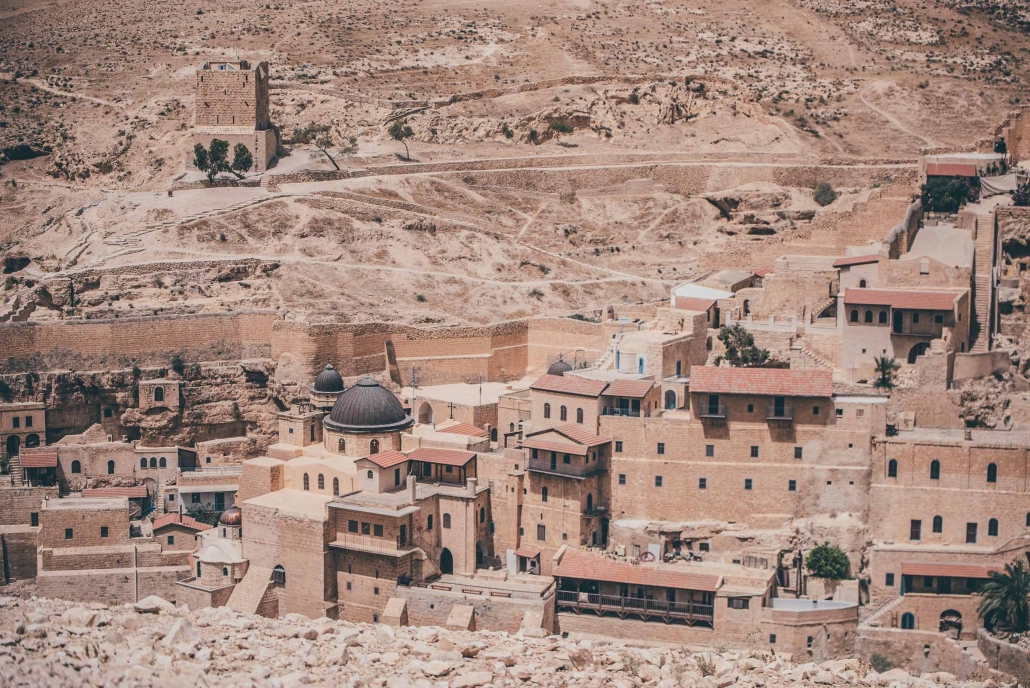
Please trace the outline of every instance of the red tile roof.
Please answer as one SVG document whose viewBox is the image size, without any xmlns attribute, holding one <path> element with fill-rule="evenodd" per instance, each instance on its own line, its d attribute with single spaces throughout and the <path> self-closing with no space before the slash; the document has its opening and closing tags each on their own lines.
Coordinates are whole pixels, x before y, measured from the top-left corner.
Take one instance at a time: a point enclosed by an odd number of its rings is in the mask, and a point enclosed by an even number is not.
<svg viewBox="0 0 1030 688">
<path fill-rule="evenodd" d="M 569 423 L 558 426 L 552 429 L 578 443 L 591 447 L 610 442 L 610 438 L 593 434 L 582 425 Z"/>
<path fill-rule="evenodd" d="M 585 445 L 579 444 L 575 444 L 545 437 L 527 437 L 521 445 L 525 448 L 573 454 L 579 456 L 585 456 L 588 449 Z"/>
<path fill-rule="evenodd" d="M 462 423 L 458 423 L 445 429 L 440 429 L 438 432 L 456 434 L 460 434 L 478 437 L 487 437 L 488 435 L 487 431 L 467 423 Z"/>
<path fill-rule="evenodd" d="M 563 555 L 558 566 L 552 571 L 552 576 L 559 577 L 621 583 L 633 585 L 654 586 L 687 590 L 714 592 L 718 590 L 721 578 L 716 575 L 688 572 L 681 569 L 677 570 L 667 565 L 657 564 L 640 564 L 636 565 L 586 553 L 575 549 L 567 549 Z"/>
<path fill-rule="evenodd" d="M 431 463 L 455 466 L 464 466 L 477 456 L 472 452 L 422 447 L 408 454 L 408 459 Z"/>
<path fill-rule="evenodd" d="M 651 389 L 654 386 L 655 382 L 651 380 L 614 380 L 604 392 L 604 396 L 611 396 L 635 398 L 643 398 Z"/>
<path fill-rule="evenodd" d="M 182 515 L 176 512 L 163 515 L 155 520 L 153 524 L 153 529 L 155 532 L 159 529 L 169 525 L 179 525 L 197 531 L 204 531 L 215 527 L 198 521 L 192 517 L 186 515 Z"/>
<path fill-rule="evenodd" d="M 926 176 L 959 176 L 974 177 L 978 175 L 975 164 L 947 163 L 928 163 L 926 169 Z"/>
<path fill-rule="evenodd" d="M 82 489 L 82 498 L 109 498 L 116 497 L 139 498 L 145 498 L 150 494 L 145 484 L 140 486 L 111 487 L 88 489 Z"/>
<path fill-rule="evenodd" d="M 1004 570 L 1003 566 L 999 565 L 993 566 L 962 564 L 934 563 L 908 563 L 902 562 L 902 575 L 909 575 L 932 576 L 941 577 L 977 578 L 984 579 L 990 578 L 990 572 Z"/>
<path fill-rule="evenodd" d="M 716 305 L 717 301 L 708 299 L 689 297 L 677 297 L 675 299 L 675 306 L 677 309 L 690 311 L 705 312 Z"/>
<path fill-rule="evenodd" d="M 58 456 L 56 451 L 49 451 L 27 452 L 23 449 L 20 457 L 20 461 L 22 468 L 37 468 L 56 467 Z"/>
<path fill-rule="evenodd" d="M 530 559 L 537 557 L 541 554 L 540 550 L 537 550 L 525 547 L 519 547 L 516 551 L 516 555 L 521 557 L 532 558 Z"/>
<path fill-rule="evenodd" d="M 399 452 L 392 450 L 387 450 L 363 458 L 370 461 L 379 467 L 386 468 L 392 467 L 408 461 L 409 457 Z"/>
<path fill-rule="evenodd" d="M 738 368 L 694 366 L 691 370 L 689 389 L 690 393 L 728 394 L 804 397 L 830 397 L 832 393 L 832 376 L 830 370 L 799 370 L 764 368 Z"/>
<path fill-rule="evenodd" d="M 560 376 L 550 375 L 545 375 L 531 385 L 530 389 L 549 392 L 569 394 L 597 398 L 609 384 L 605 381 L 593 380 L 571 375 Z"/>
<path fill-rule="evenodd" d="M 871 255 L 849 256 L 838 259 L 833 263 L 833 267 L 844 267 L 863 264 L 874 263 L 879 261 L 879 254 L 869 254 Z"/>
<path fill-rule="evenodd" d="M 883 305 L 898 309 L 919 310 L 933 310 L 952 311 L 960 293 L 953 291 L 919 291 L 862 289 L 848 288 L 845 293 L 845 303 L 851 305 Z"/>
</svg>

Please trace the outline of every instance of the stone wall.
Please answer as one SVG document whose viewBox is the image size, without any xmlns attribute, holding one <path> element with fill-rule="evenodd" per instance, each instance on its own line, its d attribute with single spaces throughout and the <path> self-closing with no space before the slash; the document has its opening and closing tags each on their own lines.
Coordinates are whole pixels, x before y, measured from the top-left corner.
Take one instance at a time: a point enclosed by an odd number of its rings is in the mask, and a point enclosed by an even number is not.
<svg viewBox="0 0 1030 688">
<path fill-rule="evenodd" d="M 554 622 L 554 594 L 553 587 L 542 599 L 528 600 L 435 590 L 430 588 L 397 586 L 395 595 L 407 599 L 409 624 L 420 626 L 444 626 L 454 604 L 474 607 L 476 629 L 502 631 L 514 634 L 520 629 L 525 613 L 531 611 L 541 612 L 544 617 L 543 627 L 550 629 Z"/>
<path fill-rule="evenodd" d="M 41 487 L 0 488 L 0 526 L 28 525 L 31 521 L 31 514 L 41 512 L 44 500 L 48 497 L 54 499 L 58 498 L 58 488 L 54 487 L 47 488 Z"/>
<path fill-rule="evenodd" d="M 0 529 L 0 541 L 2 564 L 0 571 L 0 583 L 5 583 L 16 580 L 31 580 L 37 576 L 37 528 L 26 525 L 24 526 L 8 526 Z"/>
<path fill-rule="evenodd" d="M 854 653 L 863 660 L 869 661 L 873 655 L 879 655 L 887 659 L 892 666 L 905 668 L 916 674 L 944 671 L 961 678 L 966 677 L 975 670 L 975 662 L 962 654 L 961 646 L 941 633 L 863 626 L 858 629 Z"/>
<path fill-rule="evenodd" d="M 1016 678 L 1021 686 L 1030 685 L 1030 651 L 995 637 L 985 629 L 980 629 L 977 634 L 977 647 L 986 659 L 990 668 L 1004 673 Z"/>
</svg>

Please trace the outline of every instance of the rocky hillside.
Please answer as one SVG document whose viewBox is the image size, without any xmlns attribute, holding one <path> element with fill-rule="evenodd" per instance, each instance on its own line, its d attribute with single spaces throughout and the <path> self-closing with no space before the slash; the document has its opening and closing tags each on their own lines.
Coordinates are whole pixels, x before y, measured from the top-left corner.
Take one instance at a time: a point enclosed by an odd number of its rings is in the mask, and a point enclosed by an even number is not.
<svg viewBox="0 0 1030 688">
<path fill-rule="evenodd" d="M 896 668 L 880 675 L 857 659 L 793 665 L 788 659 L 761 651 L 694 653 L 678 648 L 631 648 L 623 644 L 488 632 L 462 632 L 430 627 L 400 628 L 291 616 L 279 620 L 242 616 L 226 608 L 189 612 L 152 596 L 135 605 L 76 604 L 53 600 L 4 597 L 0 599 L 0 685 L 11 686 L 268 686 L 331 685 L 384 688 L 464 688 L 530 685 L 629 688 L 702 688 L 851 685 L 918 688 L 941 686 L 994 688 L 996 681 L 959 681 L 945 672 L 914 677 Z"/>
</svg>

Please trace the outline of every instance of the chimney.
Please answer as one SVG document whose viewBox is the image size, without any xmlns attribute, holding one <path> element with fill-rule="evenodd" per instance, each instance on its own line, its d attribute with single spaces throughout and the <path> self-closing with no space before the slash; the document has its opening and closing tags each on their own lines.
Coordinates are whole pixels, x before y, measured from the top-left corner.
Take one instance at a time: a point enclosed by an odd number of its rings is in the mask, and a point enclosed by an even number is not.
<svg viewBox="0 0 1030 688">
<path fill-rule="evenodd" d="M 416 500 L 416 476 L 409 474 L 406 479 L 407 481 L 406 485 L 409 499 L 413 504 Z"/>
<path fill-rule="evenodd" d="M 964 437 L 965 441 L 972 441 L 972 430 L 967 428 L 964 432 Z"/>
<path fill-rule="evenodd" d="M 476 495 L 477 485 L 477 478 L 473 477 L 469 477 L 467 480 L 467 497 L 474 499 Z"/>
</svg>

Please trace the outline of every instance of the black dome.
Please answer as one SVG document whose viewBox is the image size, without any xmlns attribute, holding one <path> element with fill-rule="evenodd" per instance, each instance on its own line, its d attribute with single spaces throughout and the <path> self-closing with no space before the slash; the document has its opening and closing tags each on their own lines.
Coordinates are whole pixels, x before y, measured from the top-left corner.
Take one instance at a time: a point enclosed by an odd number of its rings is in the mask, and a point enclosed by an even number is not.
<svg viewBox="0 0 1030 688">
<path fill-rule="evenodd" d="M 560 358 L 560 359 L 550 365 L 547 370 L 547 374 L 551 375 L 562 376 L 573 369 L 571 365 Z"/>
<path fill-rule="evenodd" d="M 395 395 L 370 377 L 366 376 L 338 397 L 328 417 L 323 421 L 326 428 L 339 432 L 364 433 L 398 431 L 412 425 L 412 419 L 405 412 L 400 402 Z"/>
<path fill-rule="evenodd" d="M 336 393 L 344 391 L 344 383 L 340 374 L 334 369 L 332 365 L 327 364 L 324 369 L 316 376 L 312 390 L 318 393 Z"/>
</svg>

